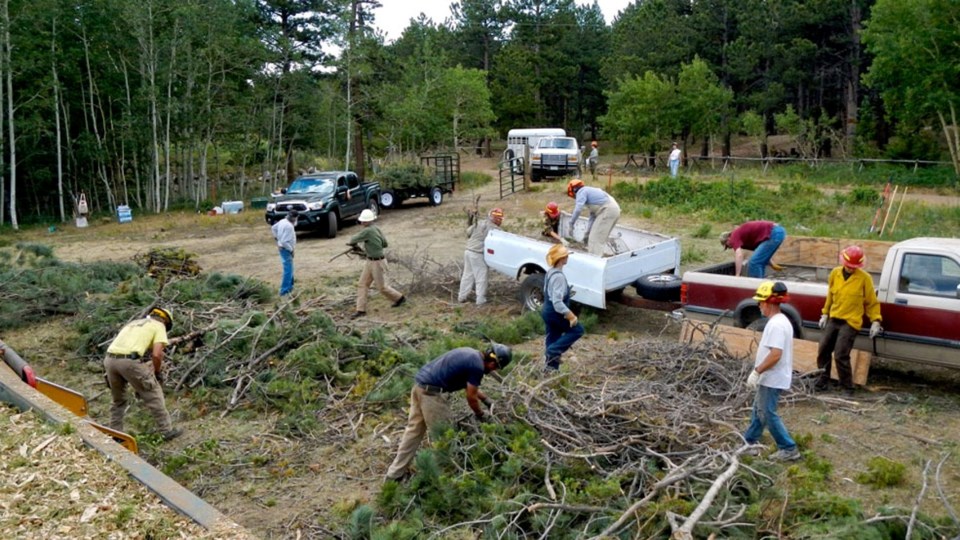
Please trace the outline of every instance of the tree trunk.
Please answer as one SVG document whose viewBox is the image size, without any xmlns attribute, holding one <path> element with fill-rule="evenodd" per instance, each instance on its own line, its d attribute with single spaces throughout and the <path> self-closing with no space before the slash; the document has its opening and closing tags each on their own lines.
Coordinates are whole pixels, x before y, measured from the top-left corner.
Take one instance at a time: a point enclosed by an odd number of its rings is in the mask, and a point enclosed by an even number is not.
<svg viewBox="0 0 960 540">
<path fill-rule="evenodd" d="M 60 104 L 59 81 L 56 60 L 56 20 L 54 20 L 52 26 L 51 49 L 51 56 L 54 102 L 55 126 L 57 165 L 57 177 L 58 199 L 61 223 L 66 222 L 63 188 L 63 170 L 61 140 Z"/>
<path fill-rule="evenodd" d="M 850 11 L 851 25 L 850 29 L 851 47 L 851 57 L 848 61 L 849 74 L 848 74 L 845 94 L 846 108 L 845 130 L 846 146 L 848 151 L 854 148 L 858 118 L 860 63 L 861 10 L 858 4 L 860 0 L 850 0 Z"/>
<path fill-rule="evenodd" d="M 165 126 L 164 145 L 165 172 L 164 193 L 162 205 L 162 210 L 165 211 L 169 209 L 170 193 L 172 180 L 171 161 L 171 127 L 173 104 L 172 89 L 174 78 L 174 66 L 176 65 L 178 20 L 174 25 L 171 50 L 170 66 L 168 72 L 167 100 Z"/>
<path fill-rule="evenodd" d="M 16 173 L 16 141 L 14 119 L 14 111 L 12 93 L 12 75 L 11 48 L 9 27 L 10 23 L 8 8 L 9 0 L 3 0 L 2 14 L 3 34 L 3 50 L 4 62 L 7 68 L 5 73 L 6 85 L 8 136 L 10 161 L 9 165 L 10 169 L 9 209 L 11 226 L 15 230 L 19 230 L 16 203 Z"/>
<path fill-rule="evenodd" d="M 89 41 L 84 31 L 82 38 L 84 50 L 84 58 L 87 75 L 88 90 L 89 98 L 89 114 L 92 128 L 100 155 L 96 161 L 95 167 L 98 175 L 106 190 L 107 202 L 108 206 L 112 208 L 114 205 L 114 196 L 106 174 L 106 169 L 104 161 L 103 140 L 100 133 L 100 127 L 97 119 L 96 94 L 93 81 L 94 77 L 90 63 L 89 46 Z"/>
</svg>

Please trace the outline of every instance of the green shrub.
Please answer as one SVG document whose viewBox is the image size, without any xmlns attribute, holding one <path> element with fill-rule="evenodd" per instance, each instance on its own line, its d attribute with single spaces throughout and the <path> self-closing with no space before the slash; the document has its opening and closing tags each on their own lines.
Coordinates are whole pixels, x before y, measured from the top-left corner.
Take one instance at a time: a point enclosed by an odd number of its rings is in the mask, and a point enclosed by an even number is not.
<svg viewBox="0 0 960 540">
<path fill-rule="evenodd" d="M 483 186 L 493 181 L 493 177 L 490 175 L 485 173 L 473 171 L 463 171 L 461 174 L 459 189 L 471 189 Z"/>
<path fill-rule="evenodd" d="M 905 481 L 906 466 L 902 464 L 881 456 L 876 456 L 869 459 L 867 463 L 867 471 L 859 473 L 855 478 L 858 483 L 871 486 L 875 489 L 900 485 Z"/>
</svg>

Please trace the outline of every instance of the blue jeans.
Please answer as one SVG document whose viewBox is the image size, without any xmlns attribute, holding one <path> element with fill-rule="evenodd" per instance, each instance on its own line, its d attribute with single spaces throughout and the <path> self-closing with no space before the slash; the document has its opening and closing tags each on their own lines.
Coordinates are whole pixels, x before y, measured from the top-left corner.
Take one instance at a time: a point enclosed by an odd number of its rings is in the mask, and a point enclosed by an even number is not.
<svg viewBox="0 0 960 540">
<path fill-rule="evenodd" d="M 764 426 L 768 429 L 779 450 L 789 451 L 797 448 L 796 442 L 792 439 L 777 412 L 778 401 L 781 390 L 760 385 L 754 400 L 750 424 L 743 436 L 748 444 L 754 444 L 758 442 L 763 432 Z"/>
<path fill-rule="evenodd" d="M 294 281 L 293 252 L 279 247 L 279 252 L 282 264 L 282 279 L 279 293 L 281 297 L 288 294 L 293 290 Z"/>
<path fill-rule="evenodd" d="M 670 160 L 669 162 L 669 166 L 672 178 L 677 176 L 680 163 L 680 160 Z"/>
<path fill-rule="evenodd" d="M 783 242 L 786 236 L 785 229 L 779 225 L 774 225 L 771 231 L 769 238 L 758 245 L 748 262 L 748 277 L 761 278 L 765 277 L 766 269 L 775 253 Z"/>
<path fill-rule="evenodd" d="M 561 355 L 565 352 L 578 340 L 584 335 L 585 331 L 583 327 L 579 322 L 572 327 L 564 317 L 551 309 L 542 312 L 542 317 L 546 326 L 545 352 L 547 365 L 558 369 Z"/>
</svg>

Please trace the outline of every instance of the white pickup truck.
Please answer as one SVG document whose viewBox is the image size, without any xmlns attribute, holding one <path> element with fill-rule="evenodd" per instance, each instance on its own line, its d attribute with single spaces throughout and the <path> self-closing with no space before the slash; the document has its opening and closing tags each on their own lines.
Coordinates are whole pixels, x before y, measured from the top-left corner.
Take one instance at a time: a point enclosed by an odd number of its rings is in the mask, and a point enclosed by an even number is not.
<svg viewBox="0 0 960 540">
<path fill-rule="evenodd" d="M 616 293 L 633 284 L 640 294 L 652 300 L 679 300 L 679 272 L 681 251 L 679 240 L 660 234 L 617 225 L 611 233 L 603 257 L 572 250 L 564 273 L 575 294 L 574 299 L 578 303 L 602 309 L 607 306 L 607 293 Z M 500 230 L 491 230 L 485 240 L 484 260 L 491 269 L 515 279 L 522 279 L 520 294 L 525 308 L 539 311 L 543 300 L 543 279 L 547 269 L 546 254 L 553 244 L 545 241 L 526 237 Z M 571 230 L 569 214 L 562 213 L 560 227 L 561 235 L 584 242 L 588 219 L 582 216 Z"/>
<path fill-rule="evenodd" d="M 872 242 L 867 247 L 867 270 L 873 277 L 881 307 L 883 333 L 873 341 L 867 337 L 867 323 L 857 338 L 855 348 L 873 352 L 876 357 L 960 368 L 960 238 L 916 238 L 895 244 Z M 786 282 L 791 300 L 782 309 L 793 324 L 796 338 L 819 340 L 818 322 L 827 292 L 826 280 L 832 267 L 837 266 L 837 255 L 846 242 L 797 238 L 789 238 L 777 253 L 780 264 L 787 264 L 786 274 L 775 273 L 767 278 Z M 693 319 L 708 321 L 718 320 L 735 326 L 757 328 L 763 324 L 758 306 L 752 297 L 762 279 L 733 276 L 733 262 L 683 273 L 681 302 L 686 315 Z"/>
</svg>

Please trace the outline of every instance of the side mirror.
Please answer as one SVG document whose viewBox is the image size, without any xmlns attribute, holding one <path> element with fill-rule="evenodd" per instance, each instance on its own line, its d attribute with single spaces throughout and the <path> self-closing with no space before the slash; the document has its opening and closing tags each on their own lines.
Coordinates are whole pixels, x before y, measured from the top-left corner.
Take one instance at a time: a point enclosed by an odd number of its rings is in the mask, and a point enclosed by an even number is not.
<svg viewBox="0 0 960 540">
<path fill-rule="evenodd" d="M 281 194 L 286 194 L 287 192 L 287 188 L 285 187 L 283 188 L 281 188 L 280 191 Z"/>
</svg>

